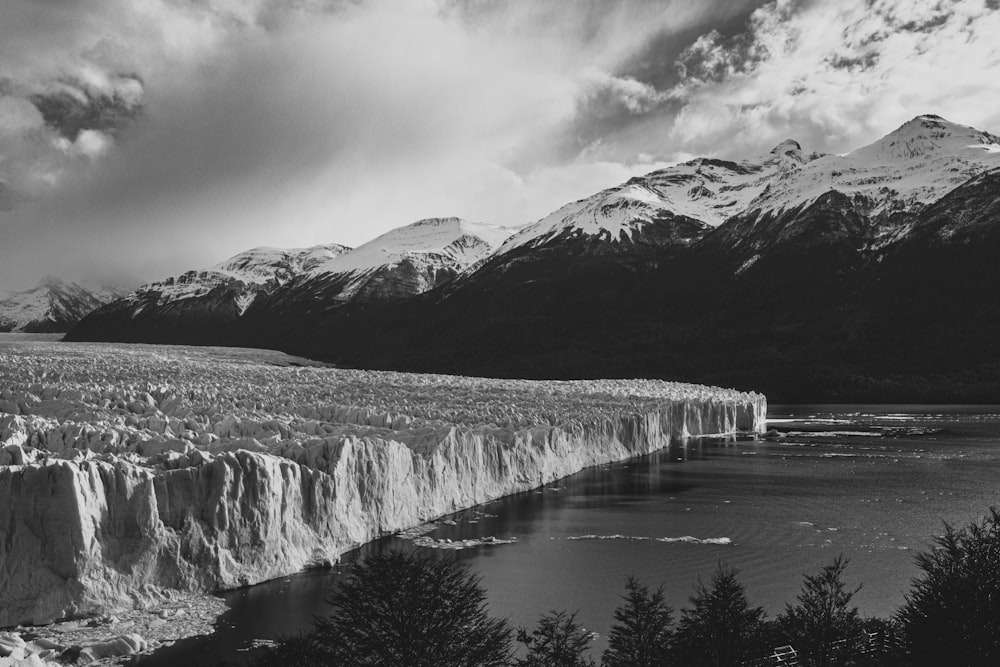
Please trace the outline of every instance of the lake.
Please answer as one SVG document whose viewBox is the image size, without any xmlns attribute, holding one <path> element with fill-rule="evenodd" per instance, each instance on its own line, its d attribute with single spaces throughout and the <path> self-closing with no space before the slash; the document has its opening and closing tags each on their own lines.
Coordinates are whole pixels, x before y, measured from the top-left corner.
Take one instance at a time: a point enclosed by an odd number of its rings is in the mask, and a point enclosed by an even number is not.
<svg viewBox="0 0 1000 667">
<path fill-rule="evenodd" d="M 488 589 L 491 611 L 519 626 L 532 626 L 540 614 L 553 609 L 579 610 L 578 621 L 598 635 L 593 645 L 595 659 L 606 646 L 606 637 L 627 576 L 633 574 L 652 586 L 663 584 L 673 608 L 684 607 L 699 575 L 707 580 L 719 561 L 736 566 L 752 601 L 774 615 L 795 598 L 803 575 L 814 573 L 842 553 L 850 559 L 846 580 L 863 586 L 854 601 L 866 616 L 889 616 L 900 604 L 912 578 L 918 574 L 913 558 L 947 522 L 962 524 L 1000 503 L 1000 406 L 777 406 L 769 408 L 769 436 L 691 439 L 645 457 L 585 471 L 540 490 L 510 497 L 448 517 L 425 536 L 436 544 L 493 537 L 513 543 L 432 551 L 441 557 L 466 559 Z M 190 666 L 249 661 L 252 640 L 273 638 L 308 627 L 313 616 L 330 610 L 324 601 L 343 576 L 344 565 L 222 594 L 230 607 L 211 637 L 185 640 L 139 661 L 145 667 L 183 663 Z M 389 548 L 425 549 L 411 540 L 390 536 L 346 555 L 344 561 Z"/>
</svg>

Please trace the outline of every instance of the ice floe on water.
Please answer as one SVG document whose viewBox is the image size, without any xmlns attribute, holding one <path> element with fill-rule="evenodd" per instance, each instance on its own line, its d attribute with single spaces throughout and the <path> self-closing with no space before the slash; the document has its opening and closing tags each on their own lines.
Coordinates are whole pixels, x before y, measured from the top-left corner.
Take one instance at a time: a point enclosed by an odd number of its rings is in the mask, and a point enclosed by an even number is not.
<svg viewBox="0 0 1000 667">
<path fill-rule="evenodd" d="M 735 544 L 730 537 L 700 538 L 692 536 L 668 537 L 632 536 L 619 534 L 605 535 L 587 534 L 589 535 L 571 536 L 566 537 L 567 540 L 615 540 L 644 541 L 666 543 L 678 543 L 708 545 L 717 545 L 730 546 Z"/>
<path fill-rule="evenodd" d="M 446 539 L 437 539 L 425 536 L 421 536 L 413 539 L 413 543 L 419 547 L 446 550 L 460 550 L 474 548 L 511 544 L 515 544 L 519 541 L 516 537 L 506 538 L 499 538 L 492 536 L 477 538 L 456 540 Z"/>
</svg>

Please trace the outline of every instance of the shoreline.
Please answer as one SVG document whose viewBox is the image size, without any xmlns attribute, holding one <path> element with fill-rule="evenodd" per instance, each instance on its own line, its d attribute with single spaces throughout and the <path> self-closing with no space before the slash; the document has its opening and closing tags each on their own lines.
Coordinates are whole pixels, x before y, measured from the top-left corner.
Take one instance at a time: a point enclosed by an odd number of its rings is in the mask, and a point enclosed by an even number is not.
<svg viewBox="0 0 1000 667">
<path fill-rule="evenodd" d="M 240 588 L 338 561 L 341 555 L 368 542 L 491 501 L 535 489 L 579 471 L 659 450 L 677 438 L 762 430 L 766 416 L 765 396 L 712 387 L 649 380 L 526 381 L 304 367 L 282 353 L 237 349 L 10 341 L 0 346 L 0 502 L 0 530 L 19 535 L 1 555 L 9 567 L 0 582 L 0 622 L 38 626 L 57 618 L 118 615 L 145 629 L 165 624 L 131 610 L 137 606 L 161 611 L 164 598 Z M 205 630 L 203 621 L 186 630 L 178 618 L 178 636 Z"/>
<path fill-rule="evenodd" d="M 124 664 L 138 656 L 151 655 L 162 648 L 174 645 L 177 641 L 211 635 L 215 632 L 217 621 L 229 610 L 229 605 L 220 596 L 177 592 L 164 596 L 161 604 L 145 609 L 138 609 L 57 622 L 40 626 L 17 626 L 0 630 L 0 633 L 18 635 L 28 646 L 47 647 L 45 651 L 37 652 L 26 650 L 25 657 L 35 654 L 48 665 L 78 664 L 77 657 L 81 651 L 94 646 L 107 646 L 124 637 L 137 637 L 142 640 L 121 644 L 120 650 L 130 652 L 107 656 L 82 664 L 99 665 L 113 665 Z"/>
</svg>

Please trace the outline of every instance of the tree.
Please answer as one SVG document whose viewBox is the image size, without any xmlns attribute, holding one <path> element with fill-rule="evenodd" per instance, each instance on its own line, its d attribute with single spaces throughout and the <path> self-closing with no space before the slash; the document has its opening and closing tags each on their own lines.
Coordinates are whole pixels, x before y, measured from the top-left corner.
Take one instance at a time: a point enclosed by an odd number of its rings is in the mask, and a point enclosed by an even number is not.
<svg viewBox="0 0 1000 667">
<path fill-rule="evenodd" d="M 273 651 L 273 657 L 284 665 L 337 665 L 343 667 L 440 667 L 499 667 L 508 664 L 511 657 L 511 631 L 505 620 L 492 618 L 488 615 L 485 600 L 486 594 L 479 577 L 470 574 L 467 565 L 453 559 L 441 559 L 397 551 L 369 557 L 354 566 L 349 577 L 329 599 L 336 611 L 328 618 L 318 619 L 312 632 L 292 639 Z"/>
<path fill-rule="evenodd" d="M 861 587 L 848 591 L 841 577 L 850 561 L 840 555 L 832 563 L 824 567 L 818 575 L 805 576 L 802 589 L 794 606 L 786 604 L 786 611 L 776 620 L 790 642 L 799 652 L 807 656 L 808 664 L 814 667 L 829 667 L 843 664 L 847 657 L 844 647 L 837 649 L 829 645 L 839 639 L 852 638 L 861 632 L 862 624 L 857 608 L 850 605 L 851 600 Z"/>
<path fill-rule="evenodd" d="M 930 665 L 961 665 L 972 667 L 1000 664 L 1000 515 L 995 508 L 991 508 L 989 517 L 958 530 L 945 523 L 945 535 L 934 538 L 935 548 L 917 555 L 916 561 L 923 574 L 915 580 L 903 606 L 896 614 L 909 664 L 917 666 Z"/>
<path fill-rule="evenodd" d="M 525 658 L 514 663 L 521 667 L 594 667 L 593 661 L 584 655 L 589 648 L 591 637 L 576 621 L 576 612 L 569 614 L 564 611 L 554 611 L 541 617 L 537 627 L 529 635 L 525 629 L 521 629 L 518 634 L 518 642 L 525 644 L 529 650 Z"/>
<path fill-rule="evenodd" d="M 614 614 L 616 622 L 612 627 L 608 637 L 609 648 L 604 652 L 602 664 L 606 667 L 661 667 L 669 662 L 672 633 L 672 610 L 666 605 L 663 585 L 651 592 L 630 575 L 626 583 L 626 593 L 623 597 L 625 603 L 617 608 Z"/>
<path fill-rule="evenodd" d="M 706 587 L 699 577 L 694 596 L 690 598 L 691 608 L 682 609 L 682 614 L 675 636 L 675 653 L 678 663 L 691 666 L 734 667 L 744 661 L 759 657 L 764 652 L 759 641 L 764 613 L 762 608 L 750 606 L 743 587 L 737 579 L 737 571 L 720 563 L 712 577 L 711 588 Z"/>
</svg>

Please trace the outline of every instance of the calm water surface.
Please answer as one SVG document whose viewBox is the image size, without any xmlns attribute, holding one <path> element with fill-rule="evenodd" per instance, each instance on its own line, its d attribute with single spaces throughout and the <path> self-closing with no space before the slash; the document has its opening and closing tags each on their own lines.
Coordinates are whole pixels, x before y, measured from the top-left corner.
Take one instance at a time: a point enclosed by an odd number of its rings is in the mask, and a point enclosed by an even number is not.
<svg viewBox="0 0 1000 667">
<path fill-rule="evenodd" d="M 720 560 L 738 568 L 751 600 L 773 615 L 796 597 L 803 573 L 813 573 L 840 553 L 850 558 L 848 583 L 864 585 L 854 600 L 865 615 L 889 615 L 900 604 L 911 579 L 918 573 L 912 560 L 942 528 L 942 522 L 964 523 L 1000 503 L 1000 406 L 837 406 L 772 406 L 769 411 L 770 434 L 762 438 L 693 439 L 646 457 L 582 472 L 538 491 L 514 496 L 452 516 L 455 525 L 441 523 L 427 536 L 452 541 L 493 536 L 517 542 L 452 551 L 434 550 L 440 557 L 466 559 L 487 585 L 492 612 L 522 626 L 532 626 L 540 614 L 553 609 L 580 610 L 578 621 L 600 635 L 594 643 L 595 657 L 602 650 L 627 575 L 634 574 L 650 585 L 664 584 L 672 607 L 684 607 L 699 575 L 707 579 Z M 302 574 L 223 595 L 230 606 L 212 637 L 184 641 L 140 662 L 143 666 L 245 662 L 254 654 L 250 642 L 307 629 L 313 616 L 330 611 L 324 601 L 345 571 L 339 567 Z M 345 557 L 345 561 L 389 548 L 418 549 L 412 541 L 390 536 Z"/>
</svg>

